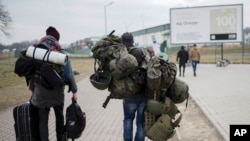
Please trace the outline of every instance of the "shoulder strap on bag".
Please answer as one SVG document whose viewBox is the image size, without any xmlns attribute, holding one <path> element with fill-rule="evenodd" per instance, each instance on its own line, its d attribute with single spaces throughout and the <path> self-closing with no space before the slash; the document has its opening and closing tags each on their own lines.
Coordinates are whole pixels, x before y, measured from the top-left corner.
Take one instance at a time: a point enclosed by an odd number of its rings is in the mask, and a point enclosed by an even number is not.
<svg viewBox="0 0 250 141">
<path fill-rule="evenodd" d="M 106 102 L 104 102 L 102 107 L 105 108 L 106 108 L 106 107 L 108 104 L 111 98 L 112 99 L 113 98 L 111 94 L 111 92 L 107 97 L 105 101 Z"/>
<path fill-rule="evenodd" d="M 173 123 L 173 127 L 179 127 L 180 122 L 182 118 L 182 114 L 183 113 L 179 112 L 180 115 L 179 116 Z"/>
</svg>

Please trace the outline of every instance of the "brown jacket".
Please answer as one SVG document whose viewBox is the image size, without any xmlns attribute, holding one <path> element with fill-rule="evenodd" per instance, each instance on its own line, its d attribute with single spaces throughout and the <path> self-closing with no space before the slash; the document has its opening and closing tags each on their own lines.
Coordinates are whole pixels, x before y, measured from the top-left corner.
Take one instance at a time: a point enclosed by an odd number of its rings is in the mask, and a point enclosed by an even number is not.
<svg viewBox="0 0 250 141">
<path fill-rule="evenodd" d="M 190 60 L 196 61 L 200 61 L 200 54 L 197 48 L 198 47 L 193 47 L 193 48 L 190 54 Z"/>
</svg>

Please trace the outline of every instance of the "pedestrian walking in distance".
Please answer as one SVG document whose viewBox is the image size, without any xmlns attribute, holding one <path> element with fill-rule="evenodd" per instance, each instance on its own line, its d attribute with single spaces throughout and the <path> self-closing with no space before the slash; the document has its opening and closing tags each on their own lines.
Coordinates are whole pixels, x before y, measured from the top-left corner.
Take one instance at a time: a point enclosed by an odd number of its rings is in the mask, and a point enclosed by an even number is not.
<svg viewBox="0 0 250 141">
<path fill-rule="evenodd" d="M 197 68 L 197 64 L 200 63 L 200 53 L 196 46 L 196 44 L 194 44 L 192 48 L 192 50 L 190 54 L 190 58 L 192 65 L 193 71 L 193 75 L 196 76 L 197 76 L 196 70 Z"/>
<path fill-rule="evenodd" d="M 182 75 L 184 78 L 185 74 L 185 70 L 186 64 L 189 59 L 189 56 L 187 51 L 186 51 L 184 46 L 181 46 L 181 49 L 178 51 L 176 60 L 179 64 L 179 75 L 181 78 L 181 70 L 183 67 Z"/>
</svg>

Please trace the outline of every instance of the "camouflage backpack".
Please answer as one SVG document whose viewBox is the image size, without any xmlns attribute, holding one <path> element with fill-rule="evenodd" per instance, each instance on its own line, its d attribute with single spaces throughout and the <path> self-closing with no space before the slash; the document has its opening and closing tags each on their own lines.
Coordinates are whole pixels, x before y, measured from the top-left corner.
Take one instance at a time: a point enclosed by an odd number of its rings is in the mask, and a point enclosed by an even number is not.
<svg viewBox="0 0 250 141">
<path fill-rule="evenodd" d="M 142 48 L 140 48 L 130 47 L 128 50 L 128 54 L 123 54 L 119 57 L 110 61 L 109 66 L 110 71 L 113 79 L 112 80 L 110 85 L 109 90 L 111 93 L 112 98 L 121 99 L 126 98 L 132 96 L 136 94 L 144 87 L 145 81 L 146 73 L 144 73 L 147 68 L 147 65 L 149 58 L 146 58 L 150 55 L 146 52 L 144 52 Z M 135 49 L 134 51 L 138 53 L 140 54 L 135 54 L 131 53 L 131 49 L 132 50 Z M 138 60 L 139 57 L 141 61 Z"/>
<path fill-rule="evenodd" d="M 113 78 L 116 79 L 121 79 L 130 75 L 133 73 L 138 65 L 138 64 L 134 56 L 130 54 L 125 54 L 117 58 L 110 61 L 109 65 L 109 69 Z"/>
<path fill-rule="evenodd" d="M 135 78 L 134 80 L 131 76 L 136 70 L 136 66 L 137 68 L 138 64 L 134 56 L 130 54 L 124 54 L 126 55 L 122 55 L 118 58 L 111 60 L 109 64 L 109 68 L 112 78 L 108 91 L 109 90 L 111 93 L 112 98 L 121 99 L 129 97 L 135 94 L 140 90 L 140 86 L 136 83 Z"/>
<path fill-rule="evenodd" d="M 186 107 L 187 107 L 189 95 L 189 87 L 187 83 L 177 78 L 175 78 L 175 79 L 171 85 L 170 86 L 166 94 L 166 96 L 170 98 L 173 102 L 177 104 L 180 103 L 185 102 L 183 101 L 187 100 L 186 103 Z"/>
<path fill-rule="evenodd" d="M 160 101 L 164 101 L 165 95 L 169 87 L 172 83 L 175 78 L 176 74 L 177 67 L 176 66 L 174 63 L 170 63 L 163 60 L 159 57 L 157 56 L 153 56 L 150 60 L 147 71 L 147 81 L 148 95 L 148 99 L 154 99 Z M 156 93 L 156 97 L 155 95 Z"/>
<path fill-rule="evenodd" d="M 106 107 L 108 103 L 111 98 L 120 99 L 122 99 L 130 96 L 134 94 L 140 89 L 139 87 L 131 76 L 131 74 L 135 71 L 137 66 L 138 66 L 137 62 L 134 56 L 128 54 L 126 47 L 124 46 L 123 45 L 120 37 L 113 35 L 114 31 L 113 31 L 106 37 L 97 42 L 95 46 L 92 48 L 93 56 L 96 60 L 95 62 L 97 62 L 99 66 L 94 70 L 98 70 L 101 72 L 109 72 L 111 75 L 111 80 L 108 87 L 108 90 L 110 93 L 103 105 L 104 109 Z"/>
<path fill-rule="evenodd" d="M 172 137 L 175 133 L 175 127 L 178 127 L 179 124 L 182 116 L 174 102 L 168 97 L 167 98 L 166 93 L 169 91 L 170 87 L 174 82 L 176 75 L 177 66 L 173 63 L 167 62 L 157 56 L 153 56 L 150 61 L 148 65 L 147 76 L 147 83 L 148 95 L 147 106 L 144 113 L 145 113 L 145 120 L 144 124 L 145 134 L 149 139 L 160 141 L 164 141 Z M 173 121 L 178 113 L 180 113 L 180 116 L 174 121 Z"/>
<path fill-rule="evenodd" d="M 93 52 L 93 56 L 98 62 L 99 67 L 105 71 L 107 71 L 109 70 L 108 65 L 109 67 L 109 62 L 114 59 L 119 58 L 121 55 L 126 54 L 127 54 L 127 50 L 126 49 L 123 45 L 120 37 L 112 34 L 115 32 L 113 30 L 108 36 L 103 38 L 97 42 L 93 48 L 90 50 Z"/>
</svg>

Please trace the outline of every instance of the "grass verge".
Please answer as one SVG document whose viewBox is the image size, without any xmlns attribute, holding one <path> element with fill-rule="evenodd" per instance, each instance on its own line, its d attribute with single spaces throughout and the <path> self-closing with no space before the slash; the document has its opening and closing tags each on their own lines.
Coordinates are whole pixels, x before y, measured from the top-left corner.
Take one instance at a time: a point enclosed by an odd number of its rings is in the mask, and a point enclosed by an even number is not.
<svg viewBox="0 0 250 141">
<path fill-rule="evenodd" d="M 14 68 L 15 62 L 17 58 L 1 58 L 0 61 L 0 98 L 0 110 L 2 110 L 7 107 L 10 106 L 18 104 L 29 100 L 30 94 L 24 77 L 20 77 L 14 73 Z M 94 62 L 94 58 L 71 58 L 71 62 L 73 70 L 74 71 L 79 73 L 79 75 L 75 75 L 76 81 L 78 81 L 84 78 L 89 76 L 90 74 L 94 72 L 93 66 Z"/>
</svg>

